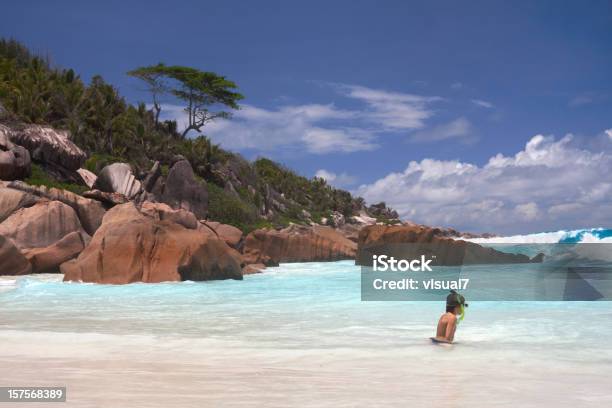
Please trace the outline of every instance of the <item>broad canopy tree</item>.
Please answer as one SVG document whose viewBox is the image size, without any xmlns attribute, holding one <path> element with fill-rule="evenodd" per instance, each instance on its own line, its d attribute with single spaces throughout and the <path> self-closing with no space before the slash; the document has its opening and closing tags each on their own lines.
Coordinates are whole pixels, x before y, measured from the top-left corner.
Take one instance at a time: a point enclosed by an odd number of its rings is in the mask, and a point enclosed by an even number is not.
<svg viewBox="0 0 612 408">
<path fill-rule="evenodd" d="M 227 118 L 231 117 L 231 112 L 212 108 L 225 106 L 234 109 L 239 109 L 238 101 L 244 97 L 236 91 L 237 87 L 235 83 L 215 73 L 203 71 L 194 68 L 182 66 L 168 66 L 160 64 L 138 68 L 129 72 L 128 75 L 139 79 L 147 84 L 148 90 L 152 94 L 155 123 L 158 124 L 161 111 L 161 105 L 160 98 L 164 95 L 171 95 L 186 103 L 185 111 L 188 116 L 188 124 L 182 132 L 183 139 L 192 129 L 198 131 L 209 122 L 217 118 Z"/>
</svg>

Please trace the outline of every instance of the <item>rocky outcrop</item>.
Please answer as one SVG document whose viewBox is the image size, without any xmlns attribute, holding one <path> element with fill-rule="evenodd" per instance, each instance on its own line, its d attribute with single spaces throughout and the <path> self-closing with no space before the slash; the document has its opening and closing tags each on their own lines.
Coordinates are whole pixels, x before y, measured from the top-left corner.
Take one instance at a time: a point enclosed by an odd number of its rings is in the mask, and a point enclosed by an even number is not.
<svg viewBox="0 0 612 408">
<path fill-rule="evenodd" d="M 9 188 L 1 187 L 0 185 L 0 223 L 3 221 L 20 208 L 30 207 L 40 200 L 33 195 L 25 192 Z"/>
<path fill-rule="evenodd" d="M 130 199 L 134 198 L 139 193 L 142 191 L 141 184 L 135 177 L 129 164 L 125 163 L 113 163 L 103 168 L 99 174 L 92 188 L 109 193 L 118 193 L 123 195 Z"/>
<path fill-rule="evenodd" d="M 207 214 L 208 202 L 208 192 L 205 184 L 197 180 L 190 164 L 187 160 L 178 160 L 170 169 L 168 175 L 165 179 L 162 177 L 157 178 L 152 193 L 156 201 L 165 203 L 176 209 L 182 209 L 192 212 L 199 219 L 205 219 Z"/>
<path fill-rule="evenodd" d="M 356 252 L 356 244 L 343 236 L 332 228 L 324 226 L 315 226 L 309 227 L 294 225 L 279 231 L 270 229 L 259 229 L 248 234 L 244 241 L 243 254 L 244 259 L 247 264 L 255 264 L 262 263 L 269 266 L 284 262 L 332 261 L 346 259 L 353 259 Z"/>
<path fill-rule="evenodd" d="M 8 238 L 0 234 L 0 275 L 22 275 L 31 273 L 31 266 L 29 262 L 9 238 Z"/>
<path fill-rule="evenodd" d="M 58 201 L 70 206 L 75 210 L 83 227 L 88 234 L 92 235 L 100 225 L 105 212 L 104 206 L 98 201 L 86 198 L 74 193 L 65 190 L 53 188 L 49 188 L 45 186 L 32 186 L 19 181 L 8 182 L 2 185 L 5 187 L 25 192 L 37 197 L 43 198 L 52 201 Z"/>
<path fill-rule="evenodd" d="M 135 282 L 155 282 L 188 280 L 233 279 L 242 279 L 241 266 L 233 250 L 221 240 L 206 234 L 196 229 L 189 229 L 180 224 L 141 213 L 132 202 L 113 207 L 105 214 L 102 224 L 93 237 L 90 243 L 77 258 L 61 265 L 61 270 L 65 275 L 63 280 L 77 280 L 89 282 L 120 284 Z"/>
<path fill-rule="evenodd" d="M 15 212 L 0 224 L 0 234 L 12 239 L 17 247 L 22 250 L 25 249 L 46 247 L 56 243 L 67 235 L 72 232 L 85 233 L 75 212 L 71 207 L 58 201 L 41 201 L 30 207 L 20 209 Z"/>
<path fill-rule="evenodd" d="M 24 147 L 29 151 L 33 160 L 47 164 L 58 168 L 62 168 L 75 173 L 82 165 L 86 159 L 86 154 L 70 140 L 68 131 L 63 130 L 59 130 L 49 127 L 37 125 L 28 125 L 20 129 L 13 129 L 10 136 L 12 142 Z"/>
<path fill-rule="evenodd" d="M 218 237 L 223 240 L 230 246 L 237 249 L 241 246 L 240 245 L 243 235 L 242 231 L 238 228 L 231 225 L 221 223 L 213 221 L 202 221 L 200 222 L 210 229 L 215 232 Z"/>
<path fill-rule="evenodd" d="M 179 224 L 189 229 L 196 229 L 198 226 L 198 222 L 194 214 L 188 211 L 180 209 L 176 211 L 166 204 L 162 203 L 147 202 L 143 203 L 140 209 L 141 212 L 157 221 L 166 221 Z"/>
<path fill-rule="evenodd" d="M 5 126 L 0 124 L 0 180 L 14 180 L 26 178 L 31 174 L 31 159 L 28 150 L 11 142 L 10 137 L 12 133 L 12 130 Z"/>
<path fill-rule="evenodd" d="M 243 267 L 242 270 L 243 275 L 247 275 L 254 274 L 262 273 L 265 268 L 266 270 L 266 266 L 263 264 L 248 264 Z"/>
<path fill-rule="evenodd" d="M 94 190 L 87 191 L 82 194 L 84 197 L 99 201 L 106 205 L 108 207 L 112 207 L 116 205 L 127 203 L 129 201 L 127 197 L 122 194 L 118 193 L 109 193 L 94 189 Z"/>
<path fill-rule="evenodd" d="M 541 262 L 541 257 L 530 258 L 521 254 L 504 253 L 491 248 L 485 247 L 470 242 L 444 237 L 444 230 L 417 225 L 373 225 L 364 227 L 359 234 L 356 263 L 360 265 L 372 265 L 372 256 L 385 254 L 400 259 L 418 259 L 422 254 L 432 259 L 431 265 L 446 266 L 453 266 L 475 264 L 495 264 Z"/>
<path fill-rule="evenodd" d="M 23 251 L 24 256 L 30 263 L 32 267 L 32 273 L 60 273 L 59 268 L 61 264 L 77 256 L 84 248 L 90 237 L 78 232 L 71 232 L 58 241 L 48 247 L 31 249 Z"/>
</svg>

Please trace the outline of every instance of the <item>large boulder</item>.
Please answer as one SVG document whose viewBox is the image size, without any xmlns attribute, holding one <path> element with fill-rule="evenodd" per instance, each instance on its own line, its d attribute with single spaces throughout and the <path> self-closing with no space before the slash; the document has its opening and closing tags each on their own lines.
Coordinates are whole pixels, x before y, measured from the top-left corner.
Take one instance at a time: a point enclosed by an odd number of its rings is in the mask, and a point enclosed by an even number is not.
<svg viewBox="0 0 612 408">
<path fill-rule="evenodd" d="M 54 244 L 72 232 L 77 232 L 85 235 L 86 234 L 82 227 L 76 212 L 69 206 L 58 201 L 41 201 L 30 207 L 20 209 L 15 212 L 0 224 L 0 234 L 12 239 L 19 249 L 39 248 L 48 246 Z"/>
<path fill-rule="evenodd" d="M 3 221 L 20 208 L 29 207 L 33 205 L 40 200 L 40 199 L 33 195 L 25 192 L 9 188 L 0 187 L 0 223 Z"/>
<path fill-rule="evenodd" d="M 26 148 L 34 160 L 64 168 L 70 171 L 75 171 L 80 168 L 86 159 L 86 153 L 70 140 L 69 132 L 65 130 L 60 130 L 45 126 L 35 125 L 29 125 L 21 129 L 11 131 L 11 140 L 15 143 Z"/>
<path fill-rule="evenodd" d="M 0 275 L 22 275 L 31 273 L 31 266 L 29 262 L 14 244 L 12 240 L 0 234 Z"/>
<path fill-rule="evenodd" d="M 230 279 L 242 279 L 241 265 L 232 250 L 221 240 L 198 231 L 168 220 L 159 220 L 140 212 L 132 202 L 113 207 L 105 215 L 102 224 L 93 237 L 90 243 L 75 260 L 68 261 L 60 266 L 65 281 L 79 281 L 118 284 L 137 282 L 153 282 L 191 280 Z"/>
<path fill-rule="evenodd" d="M 259 229 L 248 234 L 244 241 L 243 254 L 246 264 L 260 264 L 273 265 L 283 262 L 297 262 L 330 261 L 349 259 L 354 259 L 356 251 L 356 244 L 343 236 L 332 228 L 318 225 L 310 227 L 294 225 L 279 231 L 270 229 Z"/>
<path fill-rule="evenodd" d="M 189 229 L 196 229 L 198 226 L 198 222 L 194 214 L 188 211 L 181 209 L 175 210 L 166 204 L 162 203 L 156 203 L 145 201 L 141 206 L 140 210 L 143 214 L 153 218 L 157 221 L 168 221 L 177 223 Z"/>
<path fill-rule="evenodd" d="M 199 221 L 211 230 L 215 232 L 218 237 L 223 240 L 230 246 L 234 248 L 239 248 L 243 235 L 242 231 L 238 228 L 231 225 L 221 223 L 213 221 Z"/>
<path fill-rule="evenodd" d="M 45 186 L 32 186 L 19 181 L 14 181 L 3 185 L 6 187 L 28 193 L 34 196 L 53 201 L 58 201 L 70 206 L 75 210 L 84 229 L 90 236 L 94 233 L 100 225 L 103 217 L 106 210 L 100 202 L 95 200 L 86 198 L 66 190 L 54 188 L 49 188 Z"/>
<path fill-rule="evenodd" d="M 31 174 L 31 160 L 30 155 L 27 149 L 21 146 L 15 145 L 11 140 L 12 130 L 5 126 L 0 124 L 0 180 L 14 180 L 26 178 Z"/>
<path fill-rule="evenodd" d="M 153 191 L 158 201 L 165 203 L 176 209 L 183 209 L 194 213 L 198 219 L 202 219 L 206 218 L 208 205 L 208 192 L 205 184 L 197 180 L 190 163 L 186 160 L 178 160 L 170 169 L 168 175 L 162 185 L 161 178 L 159 178 Z"/>
<path fill-rule="evenodd" d="M 32 273 L 60 273 L 59 266 L 63 263 L 77 256 L 82 251 L 89 240 L 88 236 L 75 231 L 68 234 L 60 240 L 49 246 L 42 248 L 36 248 L 22 251 L 23 253 L 32 266 Z"/>
<path fill-rule="evenodd" d="M 104 167 L 101 171 L 93 185 L 93 189 L 97 189 L 104 192 L 111 193 L 118 193 L 123 195 L 130 199 L 134 198 L 139 193 L 142 191 L 141 183 L 136 179 L 129 164 L 125 163 L 114 163 Z"/>
<path fill-rule="evenodd" d="M 454 266 L 476 264 L 504 264 L 538 262 L 542 261 L 542 257 L 535 257 L 531 259 L 525 255 L 501 252 L 489 247 L 484 247 L 474 243 L 445 237 L 446 232 L 442 229 L 413 224 L 411 225 L 373 225 L 362 228 L 359 234 L 356 263 L 360 265 L 372 265 L 373 255 L 385 255 L 392 256 L 398 259 L 415 259 L 423 255 L 432 258 L 432 265 L 445 266 Z"/>
</svg>

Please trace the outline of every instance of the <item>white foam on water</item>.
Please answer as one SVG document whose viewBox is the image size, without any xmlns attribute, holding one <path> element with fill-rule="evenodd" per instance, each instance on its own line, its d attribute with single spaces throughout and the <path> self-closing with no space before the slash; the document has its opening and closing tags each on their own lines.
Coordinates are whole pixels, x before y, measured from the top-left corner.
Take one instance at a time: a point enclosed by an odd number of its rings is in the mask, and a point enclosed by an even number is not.
<svg viewBox="0 0 612 408">
<path fill-rule="evenodd" d="M 606 229 L 601 228 L 592 228 L 594 229 L 563 230 L 530 234 L 508 236 L 504 236 L 485 238 L 456 238 L 476 243 L 489 244 L 500 244 L 504 243 L 517 244 L 539 244 L 558 243 L 563 240 L 580 237 L 579 242 L 584 243 L 601 242 L 612 242 L 612 237 L 607 237 L 601 238 L 595 234 Z"/>
</svg>

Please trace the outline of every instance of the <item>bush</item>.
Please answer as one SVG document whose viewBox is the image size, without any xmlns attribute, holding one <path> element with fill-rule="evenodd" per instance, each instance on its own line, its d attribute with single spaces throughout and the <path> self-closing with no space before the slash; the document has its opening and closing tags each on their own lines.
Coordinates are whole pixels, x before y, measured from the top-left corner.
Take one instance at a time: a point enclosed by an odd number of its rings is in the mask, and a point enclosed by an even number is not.
<svg viewBox="0 0 612 408">
<path fill-rule="evenodd" d="M 208 209 L 208 217 L 212 220 L 227 224 L 233 225 L 242 230 L 246 233 L 254 228 L 260 220 L 257 213 L 257 208 L 240 200 L 240 199 L 232 194 L 227 192 L 222 188 L 213 183 L 207 183 L 209 200 Z"/>
</svg>

